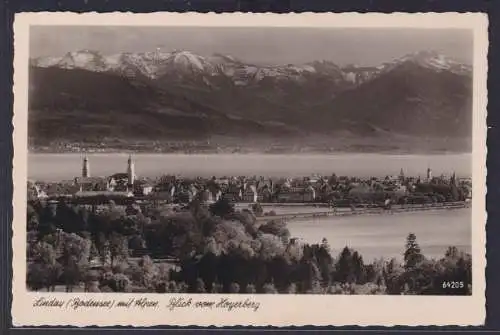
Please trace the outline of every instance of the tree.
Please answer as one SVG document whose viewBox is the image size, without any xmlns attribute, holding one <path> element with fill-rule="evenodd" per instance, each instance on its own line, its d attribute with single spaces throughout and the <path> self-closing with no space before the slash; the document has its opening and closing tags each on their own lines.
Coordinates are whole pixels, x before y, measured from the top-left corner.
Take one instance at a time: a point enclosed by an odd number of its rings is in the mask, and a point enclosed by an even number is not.
<svg viewBox="0 0 500 335">
<path fill-rule="evenodd" d="M 117 259 L 127 259 L 129 254 L 128 245 L 128 241 L 126 237 L 118 233 L 113 232 L 110 237 L 109 242 L 110 253 L 111 259 L 111 265 L 113 265 Z"/>
<path fill-rule="evenodd" d="M 352 272 L 353 272 L 356 283 L 360 284 L 364 284 L 366 281 L 366 273 L 364 263 L 361 255 L 356 251 L 352 254 Z"/>
<path fill-rule="evenodd" d="M 264 211 L 260 203 L 254 203 L 252 206 L 252 210 L 255 215 L 258 216 L 262 216 Z"/>
<path fill-rule="evenodd" d="M 108 286 L 115 292 L 128 292 L 130 289 L 130 282 L 129 278 L 125 275 L 121 273 L 117 273 L 119 274 L 114 274 L 111 278 L 108 283 Z"/>
<path fill-rule="evenodd" d="M 263 292 L 267 294 L 274 294 L 278 293 L 278 292 L 275 287 L 274 284 L 270 283 L 265 283 L 267 284 L 263 285 Z"/>
<path fill-rule="evenodd" d="M 91 270 L 86 273 L 84 280 L 85 280 L 85 292 L 100 292 L 99 285 L 100 273 L 95 270 Z"/>
<path fill-rule="evenodd" d="M 338 260 L 335 265 L 335 275 L 334 277 L 336 281 L 343 283 L 350 282 L 354 281 L 354 275 L 352 269 L 352 254 L 350 249 L 346 246 L 341 252 L 339 256 Z"/>
<path fill-rule="evenodd" d="M 205 284 L 201 278 L 198 278 L 196 281 L 196 293 L 201 293 L 199 294 L 206 293 L 206 291 Z"/>
<path fill-rule="evenodd" d="M 229 293 L 239 293 L 240 291 L 240 285 L 237 283 L 234 282 L 229 285 Z"/>
<path fill-rule="evenodd" d="M 81 237 L 73 233 L 69 234 L 61 232 L 59 237 L 62 251 L 61 262 L 63 266 L 63 275 L 65 280 L 67 292 L 72 292 L 73 286 L 78 284 L 82 281 L 87 270 L 90 256 L 91 245 L 91 241 Z"/>
<path fill-rule="evenodd" d="M 137 234 L 132 236 L 131 236 L 128 243 L 129 245 L 129 249 L 133 251 L 138 251 L 147 249 L 146 248 L 146 242 L 141 234 Z"/>
<path fill-rule="evenodd" d="M 257 292 L 256 289 L 255 285 L 253 284 L 247 284 L 246 288 L 245 289 L 245 293 L 250 294 L 255 294 Z"/>
<path fill-rule="evenodd" d="M 335 173 L 333 173 L 330 178 L 329 177 L 328 184 L 331 186 L 335 186 L 337 183 L 337 179 L 338 179 Z"/>
<path fill-rule="evenodd" d="M 270 234 L 279 237 L 284 244 L 288 244 L 290 236 L 291 236 L 290 232 L 287 227 L 285 222 L 281 221 L 281 222 L 276 220 L 272 220 L 260 226 L 258 230 L 265 234 Z"/>
<path fill-rule="evenodd" d="M 224 217 L 233 213 L 234 213 L 234 205 L 224 198 L 222 198 L 215 202 L 214 204 L 210 205 L 209 209 L 212 215 L 222 217 Z"/>
<path fill-rule="evenodd" d="M 323 238 L 321 242 L 321 248 L 323 248 L 329 255 L 331 251 L 331 250 L 328 240 L 325 238 Z"/>
<path fill-rule="evenodd" d="M 404 266 L 406 270 L 412 269 L 416 267 L 424 258 L 422 254 L 421 255 L 421 250 L 418 244 L 416 239 L 416 235 L 412 233 L 407 236 L 406 242 L 406 246 L 404 255 L 404 259 L 405 263 Z"/>
<path fill-rule="evenodd" d="M 61 274 L 61 266 L 56 260 L 56 252 L 53 246 L 45 242 L 39 242 L 27 247 L 31 249 L 28 253 L 31 254 L 32 261 L 28 263 L 27 276 L 27 285 L 32 289 L 37 291 L 45 287 L 48 291 L 55 288 L 54 286 L 58 278 Z"/>
<path fill-rule="evenodd" d="M 27 209 L 27 230 L 30 231 L 34 231 L 38 230 L 39 221 L 38 214 L 33 206 L 29 203 L 28 202 Z"/>
<path fill-rule="evenodd" d="M 287 287 L 286 292 L 286 293 L 291 294 L 296 294 L 297 292 L 297 285 L 294 283 L 292 283 Z"/>
<path fill-rule="evenodd" d="M 457 201 L 461 200 L 460 194 L 459 190 L 455 184 L 452 184 L 450 187 L 450 196 L 452 201 Z"/>
<path fill-rule="evenodd" d="M 469 286 L 472 282 L 472 266 L 471 255 L 461 252 L 456 247 L 452 246 L 447 249 L 444 258 L 441 259 L 436 266 L 438 270 L 438 280 L 436 280 L 435 287 L 433 291 L 438 294 L 459 294 L 463 295 L 470 294 L 469 290 Z M 453 282 L 463 283 L 462 286 L 456 287 L 443 287 L 442 284 Z"/>
<path fill-rule="evenodd" d="M 42 237 L 49 234 L 53 234 L 56 230 L 55 220 L 56 216 L 56 206 L 52 205 L 42 205 L 40 210 L 38 230 L 40 237 Z"/>
<path fill-rule="evenodd" d="M 387 293 L 392 295 L 399 294 L 403 291 L 404 282 L 402 277 L 404 273 L 404 269 L 398 262 L 394 257 L 387 264 L 383 270 L 384 281 L 386 285 L 386 289 Z"/>
<path fill-rule="evenodd" d="M 43 264 L 37 263 L 29 263 L 27 269 L 27 284 L 29 288 L 35 291 L 39 291 L 41 289 L 45 287 L 49 292 L 50 282 L 49 275 L 46 268 Z"/>
<path fill-rule="evenodd" d="M 71 233 L 77 233 L 83 230 L 86 230 L 85 213 L 79 213 L 77 208 L 74 207 L 63 202 L 59 202 L 57 206 L 55 220 L 56 226 L 66 232 Z"/>
<path fill-rule="evenodd" d="M 142 287 L 146 288 L 151 291 L 155 289 L 159 281 L 166 279 L 164 278 L 160 278 L 158 268 L 154 263 L 149 256 L 143 256 L 137 263 L 133 262 L 130 262 L 128 268 L 123 271 L 131 280 L 135 284 Z"/>
</svg>

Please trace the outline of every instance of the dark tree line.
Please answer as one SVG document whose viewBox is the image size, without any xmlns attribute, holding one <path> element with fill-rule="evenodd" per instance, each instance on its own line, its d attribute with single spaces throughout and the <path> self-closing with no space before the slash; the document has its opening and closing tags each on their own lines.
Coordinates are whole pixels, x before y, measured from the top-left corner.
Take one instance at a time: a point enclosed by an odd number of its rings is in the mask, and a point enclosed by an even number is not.
<svg viewBox="0 0 500 335">
<path fill-rule="evenodd" d="M 208 207 L 195 201 L 179 212 L 166 208 L 150 208 L 131 205 L 122 208 L 111 203 L 96 210 L 62 203 L 56 205 L 39 202 L 29 202 L 27 211 L 28 247 L 27 251 L 28 261 L 27 285 L 34 290 L 54 290 L 55 285 L 65 285 L 67 292 L 84 282 L 87 291 L 127 292 L 132 291 L 157 292 L 187 292 L 194 293 L 213 292 L 236 293 L 349 294 L 470 294 L 471 276 L 471 257 L 451 246 L 441 260 L 430 260 L 425 257 L 414 234 L 408 234 L 402 264 L 395 259 L 365 263 L 362 255 L 346 246 L 338 255 L 333 255 L 326 239 L 317 244 L 301 244 L 291 237 L 285 223 L 271 218 L 267 223 L 260 224 L 252 210 L 236 211 L 231 203 L 222 200 Z M 452 281 L 464 283 L 462 288 L 443 287 L 443 283 Z M 170 257 L 174 261 L 159 263 L 153 260 Z"/>
</svg>

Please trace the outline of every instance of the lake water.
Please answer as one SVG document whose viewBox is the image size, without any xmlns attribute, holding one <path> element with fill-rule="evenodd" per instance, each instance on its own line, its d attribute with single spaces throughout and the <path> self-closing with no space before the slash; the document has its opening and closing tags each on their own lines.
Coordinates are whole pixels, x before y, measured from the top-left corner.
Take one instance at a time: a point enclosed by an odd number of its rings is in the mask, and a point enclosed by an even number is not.
<svg viewBox="0 0 500 335">
<path fill-rule="evenodd" d="M 325 236 L 331 247 L 335 258 L 346 245 L 360 252 L 366 262 L 380 257 L 389 258 L 395 257 L 401 260 L 404 249 L 406 237 L 411 232 L 415 234 L 424 255 L 429 258 L 442 258 L 448 246 L 454 246 L 465 252 L 471 252 L 471 226 L 472 212 L 470 208 L 463 209 L 441 210 L 381 215 L 368 215 L 321 218 L 301 220 L 291 220 L 287 224 L 292 236 L 309 243 L 320 243 Z"/>
<path fill-rule="evenodd" d="M 316 173 L 329 175 L 334 172 L 338 175 L 344 175 L 364 177 L 369 176 L 382 176 L 399 174 L 401 168 L 409 175 L 418 176 L 424 176 L 428 167 L 432 168 L 434 175 L 444 174 L 450 175 L 454 170 L 458 176 L 471 176 L 471 154 L 427 155 L 402 155 L 356 154 L 278 155 L 256 154 L 218 154 L 206 155 L 198 154 L 194 155 L 180 154 L 136 154 L 134 157 L 137 176 L 154 177 L 166 174 L 181 174 L 185 176 L 263 175 L 268 176 L 306 176 Z M 81 174 L 82 160 L 82 154 L 39 154 L 29 153 L 28 158 L 28 175 L 29 179 L 52 181 L 67 179 L 71 179 Z M 119 172 L 126 172 L 128 154 L 88 154 L 92 176 L 106 176 Z"/>
</svg>

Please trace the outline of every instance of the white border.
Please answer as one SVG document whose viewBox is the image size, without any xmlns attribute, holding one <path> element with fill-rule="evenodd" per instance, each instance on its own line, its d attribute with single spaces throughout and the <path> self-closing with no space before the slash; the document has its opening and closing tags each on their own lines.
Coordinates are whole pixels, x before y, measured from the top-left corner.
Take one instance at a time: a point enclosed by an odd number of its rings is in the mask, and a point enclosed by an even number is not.
<svg viewBox="0 0 500 335">
<path fill-rule="evenodd" d="M 79 326 L 96 325 L 101 326 L 124 325 L 142 326 L 165 325 L 229 326 L 234 325 L 274 326 L 327 325 L 382 325 L 386 326 L 403 325 L 482 325 L 485 318 L 485 229 L 486 159 L 487 51 L 488 43 L 486 14 L 473 13 L 440 13 L 412 14 L 402 13 L 384 14 L 334 13 L 270 14 L 243 14 L 155 13 L 147 14 L 113 13 L 108 14 L 84 13 L 16 13 L 14 25 L 15 54 L 14 65 L 14 168 L 13 173 L 14 185 L 13 206 L 14 210 L 13 233 L 13 294 L 12 317 L 15 326 L 67 325 Z M 178 310 L 171 312 L 164 308 L 142 312 L 136 309 L 118 310 L 81 309 L 77 311 L 32 307 L 33 301 L 40 296 L 61 298 L 80 297 L 85 294 L 27 292 L 25 285 L 26 261 L 26 246 L 25 217 L 27 166 L 27 100 L 29 29 L 30 25 L 102 25 L 133 26 L 184 26 L 255 27 L 259 26 L 280 27 L 360 27 L 423 28 L 431 29 L 446 28 L 460 28 L 471 29 L 474 35 L 473 122 L 473 215 L 472 230 L 473 278 L 473 295 L 469 297 L 382 296 L 296 295 L 258 295 L 251 298 L 261 303 L 258 312 L 247 310 L 228 312 L 212 310 Z M 146 296 L 166 304 L 171 294 L 150 294 L 146 295 L 130 294 L 130 296 Z M 86 293 L 85 297 L 109 298 L 111 294 L 95 294 Z M 222 297 L 236 298 L 236 295 L 209 295 L 210 300 Z M 237 295 L 244 299 L 247 295 Z M 188 295 L 194 298 L 201 295 Z"/>
</svg>

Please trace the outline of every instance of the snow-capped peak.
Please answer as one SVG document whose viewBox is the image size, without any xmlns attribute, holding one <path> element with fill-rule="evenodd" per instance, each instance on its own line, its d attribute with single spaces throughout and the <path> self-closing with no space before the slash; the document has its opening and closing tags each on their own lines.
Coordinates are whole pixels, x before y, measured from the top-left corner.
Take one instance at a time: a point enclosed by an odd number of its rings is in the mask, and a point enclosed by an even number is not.
<svg viewBox="0 0 500 335">
<path fill-rule="evenodd" d="M 200 70 L 200 71 L 204 69 L 206 61 L 200 56 L 194 54 L 188 51 L 179 51 L 172 53 L 171 61 L 176 65 L 191 69 Z"/>
<path fill-rule="evenodd" d="M 135 53 L 128 52 L 104 56 L 98 52 L 89 50 L 82 50 L 74 52 L 69 52 L 62 57 L 46 57 L 34 59 L 32 62 L 35 66 L 44 67 L 51 67 L 55 66 L 61 68 L 72 69 L 76 68 L 99 72 L 106 71 L 116 71 L 124 73 L 132 73 L 139 72 L 151 78 L 155 78 L 163 73 L 175 70 L 181 70 L 198 71 L 211 70 L 210 63 L 203 58 L 188 51 L 184 51 L 164 52 L 159 49 L 151 51 Z"/>
<path fill-rule="evenodd" d="M 153 79 L 161 77 L 169 73 L 184 76 L 184 75 L 201 74 L 207 77 L 221 75 L 228 77 L 237 85 L 246 85 L 253 82 L 258 82 L 266 78 L 272 78 L 276 80 L 288 80 L 303 81 L 306 77 L 315 75 L 328 76 L 337 81 L 346 81 L 357 85 L 373 79 L 408 62 L 437 71 L 449 71 L 462 74 L 470 72 L 471 68 L 433 51 L 418 52 L 406 55 L 391 62 L 382 64 L 377 67 L 371 67 L 351 65 L 341 68 L 336 64 L 328 60 L 310 62 L 303 64 L 293 64 L 268 66 L 245 63 L 229 55 L 221 54 L 215 54 L 205 57 L 186 51 L 175 50 L 167 52 L 159 49 L 142 52 L 127 52 L 104 56 L 100 52 L 89 50 L 82 50 L 68 53 L 62 57 L 42 57 L 31 60 L 32 65 L 40 67 L 57 67 L 69 69 L 83 69 L 96 72 L 103 72 L 108 71 L 130 76 L 140 74 Z"/>
<path fill-rule="evenodd" d="M 94 70 L 102 70 L 106 69 L 106 62 L 103 56 L 99 52 L 90 50 L 79 50 L 81 51 L 69 52 L 63 57 L 60 60 L 56 65 L 59 67 L 64 68 L 70 69 L 77 68 L 82 68 Z"/>
<path fill-rule="evenodd" d="M 467 65 L 461 63 L 449 57 L 443 55 L 435 51 L 420 51 L 418 52 L 410 53 L 388 64 L 384 68 L 384 70 L 390 70 L 395 67 L 401 64 L 409 62 L 415 63 L 423 67 L 437 71 L 448 71 L 461 74 L 466 73 L 471 71 L 471 67 Z"/>
<path fill-rule="evenodd" d="M 31 59 L 31 64 L 38 67 L 50 67 L 57 66 L 61 60 L 63 58 L 61 57 L 57 57 L 50 56 L 46 57 L 40 57 L 33 59 Z"/>
</svg>

